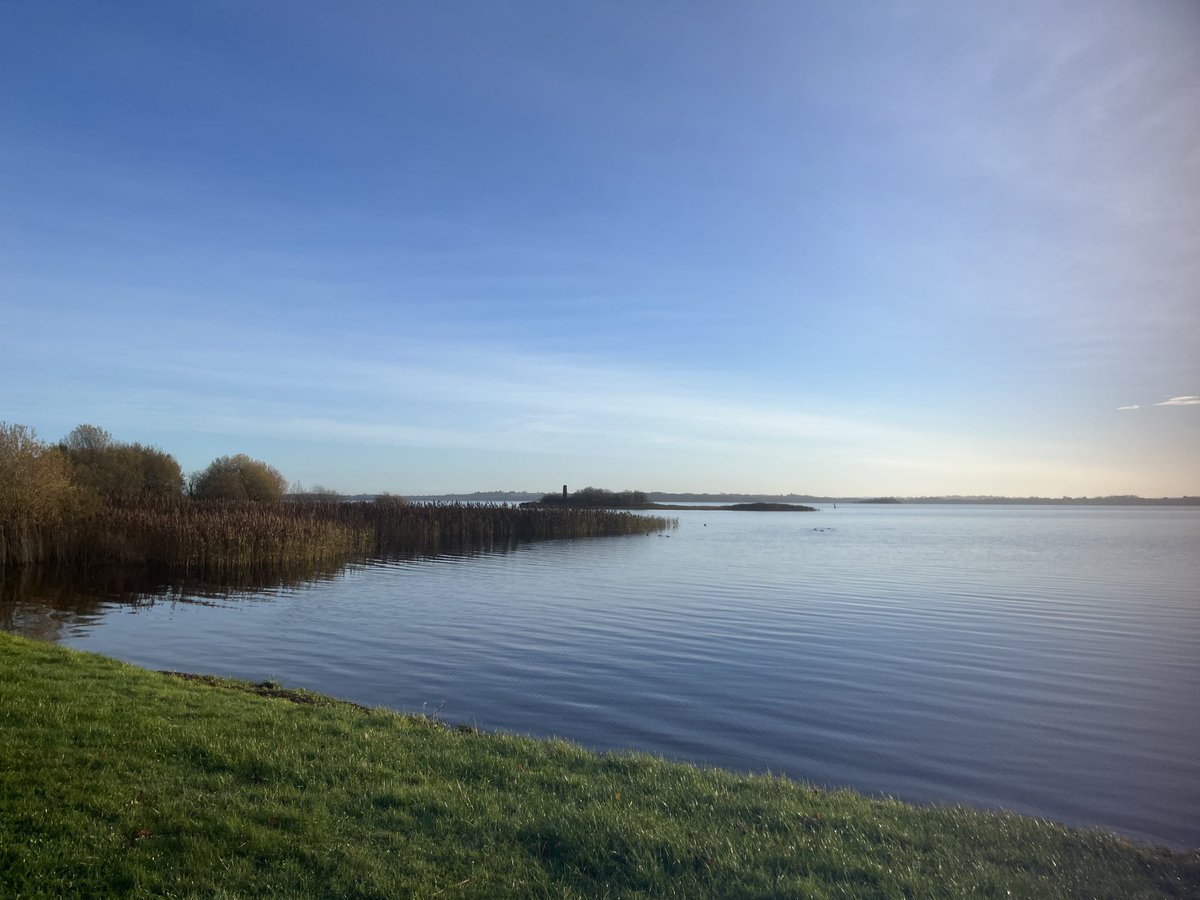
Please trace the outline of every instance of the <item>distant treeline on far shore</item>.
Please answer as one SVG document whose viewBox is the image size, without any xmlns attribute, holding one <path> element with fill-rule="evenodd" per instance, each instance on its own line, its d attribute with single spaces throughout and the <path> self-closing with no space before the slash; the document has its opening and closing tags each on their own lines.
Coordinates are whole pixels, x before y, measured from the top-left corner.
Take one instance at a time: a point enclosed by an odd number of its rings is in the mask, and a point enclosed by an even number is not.
<svg viewBox="0 0 1200 900">
<path fill-rule="evenodd" d="M 605 492 L 617 497 L 634 494 L 646 499 L 637 504 L 619 503 L 624 506 L 646 503 L 745 503 L 758 502 L 800 504 L 869 503 L 1009 505 L 1146 505 L 1191 506 L 1200 505 L 1200 496 L 1145 498 L 1134 495 L 1115 495 L 1091 497 L 1033 497 L 965 496 L 875 497 L 831 496 L 795 494 L 714 493 L 639 491 Z M 518 503 L 543 500 L 549 496 L 561 500 L 561 494 L 544 494 L 538 492 L 498 490 L 455 494 L 410 495 L 411 500 L 451 502 Z M 357 495 L 357 499 L 371 499 L 373 495 Z M 598 490 L 585 487 L 584 491 Z"/>
<path fill-rule="evenodd" d="M 1200 505 L 1200 497 L 1193 496 L 1154 498 L 1144 498 L 1133 495 L 1115 495 L 1096 497 L 1071 497 L 1065 496 L 1058 498 L 1028 497 L 1007 497 L 985 496 L 980 497 L 958 496 L 937 497 L 885 498 L 853 501 L 849 498 L 835 502 L 929 504 L 998 505 L 1082 505 L 1105 506 L 1136 505 L 1158 505 L 1177 506 Z"/>
<path fill-rule="evenodd" d="M 412 503 L 386 494 L 354 502 L 324 488 L 289 492 L 286 480 L 275 467 L 242 454 L 219 457 L 203 470 L 185 477 L 175 457 L 157 448 L 115 441 L 105 429 L 82 424 L 55 445 L 41 441 L 30 427 L 0 422 L 0 569 L 45 564 L 88 572 L 107 566 L 143 565 L 165 573 L 228 579 L 323 569 L 369 555 L 473 551 L 526 540 L 650 533 L 672 527 L 672 520 L 601 509 L 527 509 L 478 503 Z"/>
</svg>

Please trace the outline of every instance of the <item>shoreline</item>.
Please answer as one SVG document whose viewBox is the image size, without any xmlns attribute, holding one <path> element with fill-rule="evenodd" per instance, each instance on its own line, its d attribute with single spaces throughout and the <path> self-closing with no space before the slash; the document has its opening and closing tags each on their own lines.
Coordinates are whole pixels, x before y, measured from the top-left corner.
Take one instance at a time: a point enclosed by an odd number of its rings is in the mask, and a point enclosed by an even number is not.
<svg viewBox="0 0 1200 900">
<path fill-rule="evenodd" d="M 0 883 L 19 894 L 212 893 L 261 894 L 515 896 L 626 894 L 706 896 L 790 895 L 967 896 L 973 895 L 1154 897 L 1200 895 L 1200 853 L 1136 844 L 1101 830 L 1080 830 L 1017 815 L 950 806 L 918 806 L 764 776 L 734 774 L 632 753 L 597 753 L 567 742 L 476 731 L 276 685 L 181 673 L 166 675 L 103 657 L 0 633 L 0 716 L 10 754 L 0 773 Z"/>
</svg>

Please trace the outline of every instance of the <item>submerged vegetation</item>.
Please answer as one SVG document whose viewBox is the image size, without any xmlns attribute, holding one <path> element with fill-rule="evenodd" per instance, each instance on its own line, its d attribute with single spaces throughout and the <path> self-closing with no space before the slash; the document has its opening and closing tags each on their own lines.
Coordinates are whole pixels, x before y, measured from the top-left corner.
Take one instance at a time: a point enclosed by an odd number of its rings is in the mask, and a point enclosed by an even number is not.
<svg viewBox="0 0 1200 900">
<path fill-rule="evenodd" d="M 157 448 L 117 443 L 101 428 L 80 425 L 58 445 L 44 444 L 25 426 L 0 423 L 0 567 L 46 564 L 65 569 L 88 570 L 111 566 L 142 565 L 166 573 L 214 578 L 261 577 L 268 572 L 328 568 L 362 556 L 413 553 L 459 552 L 508 545 L 519 541 L 645 533 L 670 527 L 669 520 L 598 509 L 523 509 L 482 504 L 413 504 L 387 495 L 368 502 L 343 501 L 324 489 L 292 500 L 283 493 L 287 482 L 274 467 L 243 455 L 220 457 L 203 471 L 185 479 L 175 459 Z"/>
<path fill-rule="evenodd" d="M 0 634 L 0 719 L 5 725 L 0 768 L 0 893 L 13 896 L 625 897 L 924 897 L 1117 898 L 1196 897 L 1200 891 L 1200 856 L 1134 845 L 1100 831 L 1076 831 L 1025 817 L 950 807 L 920 808 L 843 791 L 828 792 L 785 780 L 702 769 L 641 755 L 597 754 L 571 744 L 446 727 L 434 719 L 370 710 L 278 685 L 170 677 L 87 654 Z"/>
</svg>

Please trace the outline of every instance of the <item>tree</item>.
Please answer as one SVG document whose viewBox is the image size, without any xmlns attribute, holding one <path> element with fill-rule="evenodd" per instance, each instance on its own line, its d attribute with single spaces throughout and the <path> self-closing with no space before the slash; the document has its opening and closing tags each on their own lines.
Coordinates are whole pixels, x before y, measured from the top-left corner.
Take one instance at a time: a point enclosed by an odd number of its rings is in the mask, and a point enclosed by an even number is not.
<svg viewBox="0 0 1200 900">
<path fill-rule="evenodd" d="M 317 484 L 306 490 L 298 480 L 291 483 L 287 491 L 286 499 L 293 502 L 322 503 L 332 503 L 341 502 L 344 497 L 337 490 Z"/>
<path fill-rule="evenodd" d="M 92 498 L 92 503 L 134 502 L 157 498 L 180 497 L 183 487 L 182 470 L 173 456 L 159 449 L 136 443 L 130 444 L 115 442 L 109 432 L 95 425 L 81 424 L 71 431 L 59 445 L 70 462 L 73 482 Z"/>
<path fill-rule="evenodd" d="M 190 478 L 189 488 L 192 495 L 200 499 L 245 500 L 256 502 L 275 502 L 282 498 L 287 488 L 287 481 L 279 471 L 265 462 L 255 460 L 244 454 L 218 457 L 203 471 L 195 474 Z"/>
<path fill-rule="evenodd" d="M 127 452 L 132 456 L 139 473 L 140 492 L 143 497 L 179 497 L 182 493 L 184 482 L 182 470 L 174 456 L 158 448 L 135 444 L 128 445 Z"/>
<path fill-rule="evenodd" d="M 326 503 L 341 502 L 342 496 L 337 490 L 318 484 L 316 484 L 304 495 L 305 499 Z"/>
<path fill-rule="evenodd" d="M 621 492 L 614 492 L 604 489 L 588 486 L 566 496 L 553 493 L 545 495 L 538 501 L 540 505 L 588 508 L 643 506 L 649 504 L 649 498 L 643 491 L 629 490 Z"/>
<path fill-rule="evenodd" d="M 0 422 L 0 525 L 14 526 L 43 525 L 59 521 L 73 509 L 76 496 L 71 482 L 69 465 L 60 451 L 41 442 L 33 429 L 23 425 Z"/>
<path fill-rule="evenodd" d="M 62 446 L 68 453 L 94 453 L 103 451 L 115 445 L 110 433 L 101 427 L 89 424 L 79 424 L 62 440 Z"/>
</svg>

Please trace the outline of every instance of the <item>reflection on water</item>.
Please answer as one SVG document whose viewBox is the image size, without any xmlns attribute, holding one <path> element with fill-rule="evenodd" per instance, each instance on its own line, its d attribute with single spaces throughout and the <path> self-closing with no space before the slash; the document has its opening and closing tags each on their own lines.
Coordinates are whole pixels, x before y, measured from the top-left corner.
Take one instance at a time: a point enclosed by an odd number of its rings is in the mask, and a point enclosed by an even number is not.
<svg viewBox="0 0 1200 900">
<path fill-rule="evenodd" d="M 157 571 L 149 567 L 103 568 L 83 577 L 77 571 L 40 566 L 18 569 L 0 568 L 0 629 L 38 640 L 59 642 L 65 632 L 85 635 L 89 627 L 99 624 L 105 612 L 115 609 L 147 609 L 159 604 L 220 605 L 230 601 L 263 599 L 300 589 L 314 588 L 365 568 L 403 565 L 424 559 L 467 560 L 481 555 L 502 556 L 512 552 L 520 545 L 515 542 L 509 544 L 497 543 L 485 549 L 471 549 L 430 556 L 417 553 L 395 553 L 334 566 L 273 566 L 232 577 L 201 578 Z"/>
<path fill-rule="evenodd" d="M 34 567 L 18 570 L 0 570 L 0 629 L 36 639 L 57 642 L 67 633 L 86 633 L 87 628 L 98 624 L 105 612 L 115 607 L 131 609 L 152 607 L 156 604 L 181 602 L 200 604 L 263 596 L 279 591 L 313 586 L 336 579 L 346 568 L 304 568 L 262 571 L 239 579 L 209 580 L 191 579 L 162 575 L 143 567 L 101 569 L 85 579 L 77 574 L 44 567 Z"/>
<path fill-rule="evenodd" d="M 636 748 L 733 769 L 783 772 L 798 778 L 920 801 L 958 801 L 1116 829 L 1134 838 L 1200 847 L 1200 565 L 1200 509 L 958 507 L 859 507 L 802 514 L 683 512 L 673 537 L 642 536 L 523 545 L 508 554 L 371 561 L 338 573 L 300 573 L 254 586 L 137 583 L 120 574 L 83 587 L 47 579 L 3 586 L 0 627 L 125 659 L 144 666 L 280 681 L 369 704 L 411 710 L 446 702 L 443 719 L 486 727 L 568 737 L 598 748 Z"/>
</svg>

